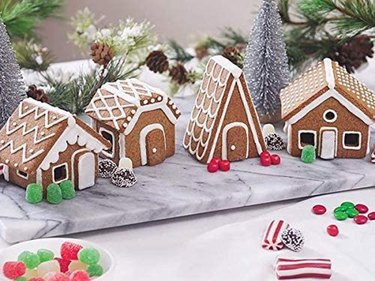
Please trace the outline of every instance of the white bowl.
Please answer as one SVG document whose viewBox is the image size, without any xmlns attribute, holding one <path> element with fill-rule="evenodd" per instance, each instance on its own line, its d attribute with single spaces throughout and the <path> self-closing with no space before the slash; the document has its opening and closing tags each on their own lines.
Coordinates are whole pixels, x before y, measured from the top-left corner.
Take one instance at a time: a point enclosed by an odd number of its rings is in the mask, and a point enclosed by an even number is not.
<svg viewBox="0 0 375 281">
<path fill-rule="evenodd" d="M 26 250 L 28 251 L 35 252 L 39 249 L 48 249 L 54 252 L 56 256 L 59 256 L 60 250 L 61 245 L 65 242 L 70 242 L 75 243 L 81 245 L 85 248 L 94 248 L 98 250 L 101 255 L 100 264 L 104 270 L 104 274 L 100 277 L 98 277 L 92 280 L 99 281 L 114 281 L 114 270 L 115 264 L 114 260 L 112 256 L 109 252 L 98 245 L 87 241 L 75 239 L 57 238 L 52 238 L 50 239 L 44 239 L 34 240 L 17 244 L 0 251 L 0 280 L 7 280 L 3 275 L 2 270 L 3 264 L 8 261 L 16 261 L 18 256 L 21 252 Z"/>
</svg>

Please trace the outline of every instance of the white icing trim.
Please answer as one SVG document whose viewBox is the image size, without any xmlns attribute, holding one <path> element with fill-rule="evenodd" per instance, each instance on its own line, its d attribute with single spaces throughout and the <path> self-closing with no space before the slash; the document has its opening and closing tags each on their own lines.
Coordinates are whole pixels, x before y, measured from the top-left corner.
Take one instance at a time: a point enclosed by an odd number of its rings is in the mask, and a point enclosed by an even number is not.
<svg viewBox="0 0 375 281">
<path fill-rule="evenodd" d="M 86 148 L 82 148 L 82 149 L 77 150 L 72 154 L 71 159 L 71 163 L 72 171 L 71 176 L 71 180 L 74 184 L 75 179 L 75 175 L 76 176 L 74 172 L 75 172 L 75 161 L 74 161 L 77 154 L 78 154 L 85 151 L 90 151 Z"/>
<path fill-rule="evenodd" d="M 115 154 L 116 145 L 115 142 L 115 136 L 113 132 L 103 127 L 100 127 L 99 130 L 99 134 L 110 143 L 111 143 L 112 147 L 112 153 L 110 153 L 105 150 L 102 151 L 103 155 L 110 158 L 114 158 Z M 102 132 L 108 133 L 112 138 L 112 143 L 108 140 L 102 135 Z"/>
<path fill-rule="evenodd" d="M 69 168 L 68 163 L 64 163 L 57 166 L 54 166 L 52 169 L 52 181 L 57 184 L 60 183 L 65 180 L 69 178 Z M 55 178 L 55 170 L 62 167 L 65 167 L 66 173 L 66 177 L 57 181 Z"/>
<path fill-rule="evenodd" d="M 351 150 L 360 150 L 362 147 L 362 133 L 358 131 L 345 131 L 344 133 L 343 131 L 342 141 L 342 145 L 344 149 Z M 354 147 L 355 146 L 347 146 L 345 143 L 345 136 L 348 134 L 355 134 L 359 136 L 359 145 Z"/>
<path fill-rule="evenodd" d="M 29 176 L 30 175 L 26 172 L 18 170 L 16 170 L 16 172 L 17 176 L 18 176 L 26 180 L 28 180 Z M 26 176 L 21 174 L 21 172 L 26 174 Z"/>
<path fill-rule="evenodd" d="M 136 105 L 138 107 L 140 106 L 140 102 L 139 97 L 138 95 L 134 97 L 124 92 L 124 91 L 118 80 L 117 82 L 113 83 L 107 83 L 103 85 L 101 89 L 106 91 L 114 95 L 116 95 L 120 97 L 122 99 L 126 101 L 132 105 Z M 134 89 L 132 85 L 130 84 L 129 84 L 132 89 Z M 115 84 L 117 87 L 117 88 L 111 85 Z M 137 91 L 133 90 L 134 93 L 137 93 L 135 92 Z"/>
<path fill-rule="evenodd" d="M 227 135 L 229 130 L 235 127 L 241 127 L 245 129 L 246 133 L 246 158 L 248 158 L 249 154 L 249 132 L 248 128 L 245 123 L 241 122 L 233 122 L 226 125 L 223 130 L 222 139 L 222 158 L 223 160 L 227 160 Z M 231 147 L 231 149 L 233 152 L 236 148 L 233 144 Z M 234 149 L 232 149 L 233 145 L 234 147 Z"/>
<path fill-rule="evenodd" d="M 125 158 L 126 156 L 126 146 L 125 135 L 122 133 L 120 133 L 119 136 L 119 158 L 122 159 L 120 158 Z"/>
<path fill-rule="evenodd" d="M 368 131 L 368 135 L 367 146 L 366 155 L 369 154 L 371 149 L 370 150 L 371 135 L 371 126 L 369 126 Z"/>
<path fill-rule="evenodd" d="M 338 145 L 338 129 L 334 127 L 321 127 L 319 132 L 319 136 L 320 138 L 319 143 L 317 147 L 318 147 L 318 155 L 321 156 L 322 145 L 323 137 L 322 135 L 324 131 L 334 131 L 335 133 L 335 146 L 334 157 L 337 157 Z"/>
<path fill-rule="evenodd" d="M 301 134 L 306 133 L 310 133 L 314 135 L 314 147 L 318 147 L 317 140 L 317 132 L 313 130 L 299 130 L 298 133 L 298 148 L 302 150 L 304 146 L 302 146 L 301 141 Z"/>
<path fill-rule="evenodd" d="M 326 121 L 328 123 L 334 123 L 337 119 L 337 115 L 336 111 L 332 109 L 330 109 L 326 110 L 323 114 L 323 118 L 325 122 Z M 325 116 L 329 113 L 333 113 L 334 114 L 334 118 L 333 119 L 329 119 Z"/>
<path fill-rule="evenodd" d="M 45 111 L 50 111 L 64 116 L 68 118 L 68 117 L 72 117 L 74 116 L 70 113 L 57 107 L 52 106 L 47 103 L 40 102 L 32 98 L 27 98 L 23 100 L 23 102 L 27 102 L 38 107 L 47 110 Z"/>
<path fill-rule="evenodd" d="M 9 182 L 9 166 L 4 164 L 3 165 L 3 176 L 5 180 Z"/>
<path fill-rule="evenodd" d="M 287 151 L 290 155 L 292 152 L 292 125 L 291 125 L 287 122 L 286 121 L 287 127 L 287 134 L 288 138 L 287 145 Z"/>
<path fill-rule="evenodd" d="M 238 66 L 234 64 L 230 61 L 224 57 L 220 55 L 216 55 L 211 58 L 213 60 L 218 64 L 220 65 L 232 74 L 235 78 L 239 78 L 241 76 L 242 72 L 242 71 Z"/>
<path fill-rule="evenodd" d="M 334 89 L 335 87 L 335 78 L 333 69 L 332 64 L 332 60 L 328 58 L 325 58 L 323 62 L 324 62 L 325 72 L 326 76 L 326 80 L 330 89 Z"/>
<path fill-rule="evenodd" d="M 42 186 L 43 180 L 42 173 L 42 169 L 40 168 L 39 167 L 36 171 L 36 182 L 37 184 L 41 184 Z"/>
<path fill-rule="evenodd" d="M 373 123 L 375 122 L 371 119 L 359 109 L 354 105 L 335 90 L 329 90 L 324 94 L 320 96 L 307 105 L 300 111 L 295 115 L 288 120 L 289 124 L 294 124 L 304 117 L 307 114 L 326 100 L 330 98 L 334 98 L 341 104 L 345 107 L 352 113 L 360 119 L 365 123 L 369 125 L 375 124 Z"/>
<path fill-rule="evenodd" d="M 140 145 L 141 159 L 141 163 L 142 165 L 146 165 L 147 163 L 147 157 L 146 138 L 148 133 L 156 129 L 160 130 L 163 132 L 164 140 L 164 145 L 166 149 L 166 144 L 165 133 L 164 129 L 162 125 L 157 123 L 153 123 L 155 124 L 151 124 L 143 128 L 140 133 Z"/>
</svg>

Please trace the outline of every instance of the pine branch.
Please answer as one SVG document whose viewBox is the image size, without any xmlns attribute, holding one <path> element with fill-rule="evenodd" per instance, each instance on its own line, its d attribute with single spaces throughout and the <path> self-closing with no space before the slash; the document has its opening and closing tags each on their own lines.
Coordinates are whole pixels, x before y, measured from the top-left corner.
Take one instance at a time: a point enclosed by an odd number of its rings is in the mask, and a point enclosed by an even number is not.
<svg viewBox="0 0 375 281">
<path fill-rule="evenodd" d="M 173 53 L 173 56 L 169 59 L 184 63 L 189 61 L 194 58 L 194 57 L 187 52 L 186 51 L 177 41 L 173 40 L 169 40 L 168 43 L 168 44 L 171 49 Z"/>
</svg>

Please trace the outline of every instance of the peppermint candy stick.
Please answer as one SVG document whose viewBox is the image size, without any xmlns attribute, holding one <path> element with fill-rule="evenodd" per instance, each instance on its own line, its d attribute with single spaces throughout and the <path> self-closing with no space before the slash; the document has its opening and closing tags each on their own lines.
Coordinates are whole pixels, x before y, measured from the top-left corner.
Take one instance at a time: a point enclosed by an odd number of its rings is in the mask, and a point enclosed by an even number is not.
<svg viewBox="0 0 375 281">
<path fill-rule="evenodd" d="M 267 228 L 265 235 L 262 241 L 262 248 L 269 250 L 277 251 L 283 249 L 284 245 L 281 239 L 281 234 L 284 230 L 288 228 L 289 226 L 287 223 L 282 220 L 275 220 L 271 222 Z"/>
<path fill-rule="evenodd" d="M 331 259 L 296 259 L 282 258 L 278 258 L 276 265 L 276 273 L 278 280 L 287 280 L 305 278 L 330 279 L 332 274 L 331 267 Z"/>
</svg>

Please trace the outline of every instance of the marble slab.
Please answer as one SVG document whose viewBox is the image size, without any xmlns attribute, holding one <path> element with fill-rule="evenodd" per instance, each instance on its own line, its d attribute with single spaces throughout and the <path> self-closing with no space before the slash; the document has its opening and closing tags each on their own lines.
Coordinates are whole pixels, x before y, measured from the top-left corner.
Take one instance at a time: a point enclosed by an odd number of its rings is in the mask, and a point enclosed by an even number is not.
<svg viewBox="0 0 375 281">
<path fill-rule="evenodd" d="M 183 114 L 177 125 L 177 147 L 175 156 L 168 159 L 162 164 L 154 167 L 142 167 L 135 170 L 139 183 L 131 189 L 121 189 L 114 187 L 107 179 L 100 179 L 94 188 L 79 192 L 76 199 L 64 202 L 58 206 L 45 203 L 30 205 L 24 201 L 25 190 L 0 180 L 0 235 L 9 243 L 44 237 L 48 237 L 134 224 L 209 212 L 289 199 L 307 197 L 322 194 L 375 186 L 375 166 L 366 159 L 353 160 L 345 159 L 330 161 L 317 160 L 314 164 L 304 164 L 299 159 L 289 156 L 285 151 L 281 152 L 282 162 L 281 166 L 263 167 L 259 165 L 259 159 L 250 159 L 232 164 L 231 172 L 210 174 L 206 172 L 206 167 L 200 164 L 190 157 L 181 146 L 182 139 L 194 98 L 175 99 Z"/>
</svg>

